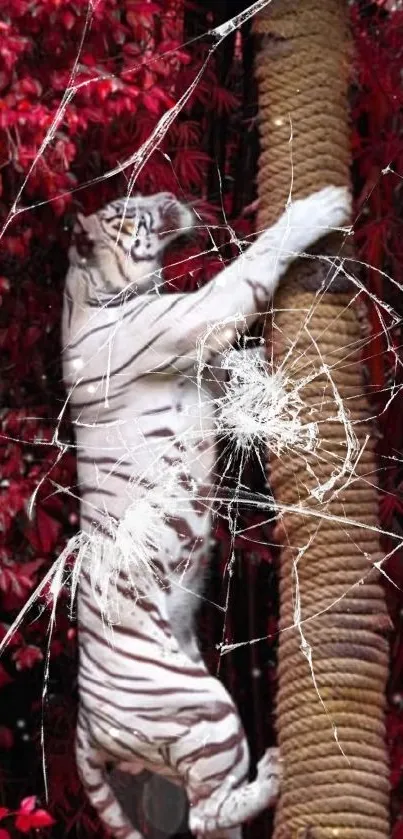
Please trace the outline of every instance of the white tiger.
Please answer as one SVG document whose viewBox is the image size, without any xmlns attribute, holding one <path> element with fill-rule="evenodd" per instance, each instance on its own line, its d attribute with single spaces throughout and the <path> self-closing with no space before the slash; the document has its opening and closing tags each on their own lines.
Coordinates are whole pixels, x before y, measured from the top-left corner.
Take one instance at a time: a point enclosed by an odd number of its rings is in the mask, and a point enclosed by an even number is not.
<svg viewBox="0 0 403 839">
<path fill-rule="evenodd" d="M 77 735 L 77 766 L 89 797 L 104 823 L 119 838 L 142 839 L 126 819 L 107 782 L 107 763 L 136 774 L 144 769 L 160 774 L 185 788 L 190 806 L 189 828 L 198 836 L 240 837 L 239 825 L 273 803 L 278 792 L 279 770 L 277 750 L 268 750 L 259 763 L 255 782 L 248 783 L 249 757 L 245 736 L 235 705 L 222 684 L 208 673 L 200 656 L 193 627 L 207 556 L 210 531 L 214 464 L 214 410 L 207 386 L 196 372 L 196 362 L 217 351 L 229 327 L 246 328 L 266 307 L 289 263 L 329 229 L 348 222 L 350 208 L 347 190 L 330 186 L 304 200 L 292 203 L 279 221 L 206 286 L 190 294 L 162 294 L 161 254 L 174 238 L 193 227 L 196 221 L 190 209 L 168 193 L 118 200 L 91 216 L 78 217 L 66 283 L 63 318 L 63 366 L 77 443 L 79 485 L 81 492 L 81 526 L 91 540 L 95 531 L 103 534 L 105 556 L 119 550 L 118 537 L 124 524 L 126 535 L 136 532 L 147 527 L 147 499 L 155 493 L 163 506 L 159 542 L 150 558 L 150 575 L 138 561 L 116 573 L 113 642 L 109 645 L 104 629 L 104 619 L 91 578 L 92 554 L 80 575 L 78 596 L 80 708 Z M 166 489 L 167 476 L 175 474 L 178 499 Z M 131 589 L 134 574 L 136 597 Z"/>
</svg>

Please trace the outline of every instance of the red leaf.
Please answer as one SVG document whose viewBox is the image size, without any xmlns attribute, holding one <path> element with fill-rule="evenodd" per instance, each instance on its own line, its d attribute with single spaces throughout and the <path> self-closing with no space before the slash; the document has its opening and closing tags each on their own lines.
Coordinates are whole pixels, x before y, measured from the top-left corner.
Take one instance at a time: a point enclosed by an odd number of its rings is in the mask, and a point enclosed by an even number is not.
<svg viewBox="0 0 403 839">
<path fill-rule="evenodd" d="M 63 24 L 67 30 L 71 30 L 75 24 L 76 20 L 75 16 L 69 11 L 65 11 L 61 16 L 61 19 Z"/>
<path fill-rule="evenodd" d="M 151 94 L 143 92 L 142 96 L 142 100 L 144 105 L 148 111 L 157 115 L 160 113 L 161 109 L 160 101 L 156 97 Z"/>
<path fill-rule="evenodd" d="M 20 598 L 26 595 L 25 593 L 34 587 L 35 581 L 32 576 L 44 561 L 38 560 L 32 560 L 34 561 L 22 564 L 16 564 L 12 567 L 6 567 L 5 562 L 0 571 L 0 590 L 4 592 L 13 594 Z"/>
<path fill-rule="evenodd" d="M 32 795 L 23 799 L 20 803 L 19 814 L 27 814 L 32 813 L 35 808 L 36 800 L 36 796 Z"/>
<path fill-rule="evenodd" d="M 0 819 L 2 819 L 10 813 L 9 809 L 5 807 L 0 807 Z"/>
<path fill-rule="evenodd" d="M 168 106 L 169 108 L 175 106 L 175 99 L 171 96 L 163 89 L 155 85 L 152 89 L 151 93 L 158 99 Z"/>
<path fill-rule="evenodd" d="M 31 828 L 31 814 L 24 815 L 26 814 L 21 814 L 17 816 L 15 823 L 16 828 L 22 832 L 25 833 L 29 832 Z"/>
<path fill-rule="evenodd" d="M 33 813 L 31 817 L 31 826 L 34 828 L 46 827 L 51 825 L 55 823 L 54 818 L 46 811 L 42 809 L 39 809 Z"/>
<path fill-rule="evenodd" d="M 0 828 L 0 839 L 11 839 L 10 833 L 5 829 L 4 828 Z"/>
<path fill-rule="evenodd" d="M 38 534 L 43 551 L 46 553 L 50 552 L 54 547 L 60 532 L 61 524 L 49 515 L 43 508 L 39 507 L 37 513 L 36 522 L 37 524 Z"/>
<path fill-rule="evenodd" d="M 27 645 L 19 649 L 11 656 L 16 663 L 16 670 L 30 669 L 39 661 L 43 659 L 43 655 L 40 649 L 33 645 Z"/>
<path fill-rule="evenodd" d="M 55 823 L 55 821 L 51 815 L 46 811 L 42 809 L 35 810 L 36 798 L 35 796 L 30 796 L 21 802 L 17 817 L 15 824 L 18 830 L 24 833 L 28 832 L 33 828 L 47 827 Z"/>
</svg>

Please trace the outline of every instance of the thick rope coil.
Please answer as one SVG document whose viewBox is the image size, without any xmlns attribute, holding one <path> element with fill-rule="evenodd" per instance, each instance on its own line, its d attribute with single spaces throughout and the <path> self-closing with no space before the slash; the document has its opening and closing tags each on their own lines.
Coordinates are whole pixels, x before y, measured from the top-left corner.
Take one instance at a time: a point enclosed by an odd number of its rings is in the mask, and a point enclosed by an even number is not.
<svg viewBox="0 0 403 839">
<path fill-rule="evenodd" d="M 290 388 L 304 381 L 299 393 L 303 401 L 302 421 L 318 424 L 316 448 L 308 452 L 291 452 L 269 458 L 271 487 L 282 514 L 280 590 L 280 625 L 277 714 L 278 739 L 284 763 L 284 779 L 275 821 L 274 839 L 386 839 L 389 835 L 388 805 L 389 785 L 385 742 L 384 697 L 388 666 L 388 645 L 384 635 L 389 625 L 377 564 L 383 559 L 378 536 L 378 508 L 373 431 L 369 423 L 360 358 L 361 337 L 353 286 L 340 275 L 329 285 L 333 272 L 324 259 L 304 259 L 293 267 L 275 299 L 274 323 L 267 330 L 267 341 L 276 366 L 282 363 Z M 272 224 L 284 209 L 292 185 L 292 197 L 303 197 L 327 185 L 348 185 L 350 160 L 347 96 L 350 43 L 346 27 L 347 3 L 342 0 L 274 0 L 255 18 L 254 31 L 258 39 L 256 74 L 258 83 L 261 150 L 259 165 L 259 229 Z M 341 256 L 343 240 L 337 233 L 319 242 L 314 253 Z M 329 490 L 320 491 L 328 480 Z"/>
</svg>

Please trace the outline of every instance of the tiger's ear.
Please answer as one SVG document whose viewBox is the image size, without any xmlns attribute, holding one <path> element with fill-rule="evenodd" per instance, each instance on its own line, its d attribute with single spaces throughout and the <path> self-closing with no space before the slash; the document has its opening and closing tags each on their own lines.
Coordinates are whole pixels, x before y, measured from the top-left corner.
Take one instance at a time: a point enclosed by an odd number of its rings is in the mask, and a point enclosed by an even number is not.
<svg viewBox="0 0 403 839">
<path fill-rule="evenodd" d="M 77 213 L 76 220 L 76 227 L 78 230 L 85 231 L 91 238 L 95 239 L 94 232 L 95 234 L 95 228 L 96 214 L 86 216 L 81 213 Z"/>
<path fill-rule="evenodd" d="M 89 218 L 78 212 L 76 218 L 76 219 L 81 226 L 84 227 L 85 225 L 86 218 Z"/>
</svg>

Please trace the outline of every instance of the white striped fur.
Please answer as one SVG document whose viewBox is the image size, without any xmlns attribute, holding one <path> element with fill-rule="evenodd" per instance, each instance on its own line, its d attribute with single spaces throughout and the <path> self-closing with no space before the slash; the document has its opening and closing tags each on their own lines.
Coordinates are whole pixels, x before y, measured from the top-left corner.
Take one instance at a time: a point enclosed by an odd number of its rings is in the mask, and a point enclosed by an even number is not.
<svg viewBox="0 0 403 839">
<path fill-rule="evenodd" d="M 211 395 L 195 364 L 222 346 L 224 333 L 230 327 L 243 328 L 265 310 L 282 274 L 296 255 L 308 248 L 319 236 L 349 220 L 349 200 L 346 190 L 330 187 L 303 200 L 292 203 L 283 217 L 212 281 L 193 294 L 161 294 L 161 252 L 172 239 L 195 224 L 191 211 L 168 194 L 114 201 L 96 214 L 78 220 L 66 284 L 63 320 L 63 365 L 76 437 L 81 498 L 81 527 L 90 534 L 98 527 L 109 540 L 111 521 L 117 531 L 130 513 L 134 528 L 147 526 L 144 504 L 153 491 L 162 499 L 158 550 L 150 558 L 155 572 L 147 576 L 134 558 L 139 547 L 133 544 L 133 570 L 122 569 L 115 582 L 118 621 L 105 633 L 105 620 L 91 582 L 91 558 L 81 574 L 78 593 L 80 710 L 77 734 L 77 762 L 89 798 L 107 827 L 119 838 L 141 839 L 140 834 L 128 823 L 107 782 L 107 763 L 136 774 L 144 769 L 158 773 L 185 787 L 190 805 L 189 827 L 196 836 L 240 837 L 239 825 L 273 803 L 278 792 L 279 772 L 276 750 L 268 750 L 259 764 L 256 780 L 248 784 L 249 750 L 235 705 L 223 685 L 208 673 L 199 652 L 192 625 L 208 557 L 214 468 L 214 412 Z M 172 473 L 176 475 L 177 500 L 164 483 Z M 128 579 L 131 573 L 135 578 L 136 598 Z"/>
</svg>

